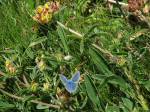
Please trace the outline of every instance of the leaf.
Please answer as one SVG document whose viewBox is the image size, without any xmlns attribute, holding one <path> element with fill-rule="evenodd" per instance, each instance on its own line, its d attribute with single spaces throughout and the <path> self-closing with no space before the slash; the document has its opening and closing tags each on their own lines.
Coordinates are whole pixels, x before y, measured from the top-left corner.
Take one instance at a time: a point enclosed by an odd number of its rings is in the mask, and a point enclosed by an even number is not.
<svg viewBox="0 0 150 112">
<path fill-rule="evenodd" d="M 49 108 L 49 106 L 45 106 L 45 105 L 38 104 L 36 107 L 36 109 L 45 109 Z"/>
<path fill-rule="evenodd" d="M 85 75 L 85 83 L 86 89 L 88 96 L 93 103 L 94 106 L 95 104 L 96 108 L 100 103 L 100 101 L 98 97 L 95 89 L 92 84 L 92 83 L 87 75 L 86 77 Z"/>
<path fill-rule="evenodd" d="M 82 109 L 86 106 L 88 99 L 88 97 L 86 96 L 81 106 L 80 105 L 80 109 Z"/>
<path fill-rule="evenodd" d="M 81 13 L 85 13 L 83 12 L 87 9 L 90 2 L 90 0 L 79 0 L 77 4 L 78 4 L 77 7 L 77 8 Z"/>
<path fill-rule="evenodd" d="M 125 107 L 130 110 L 129 111 L 129 112 L 132 111 L 133 107 L 133 103 L 128 99 L 126 98 L 122 98 L 124 107 Z"/>
<path fill-rule="evenodd" d="M 125 89 L 129 88 L 127 82 L 125 82 L 125 81 L 122 77 L 114 75 L 108 76 L 107 77 L 103 75 L 97 74 L 98 75 L 94 75 L 93 78 L 101 81 L 100 88 L 102 88 L 106 86 L 106 84 L 110 83 L 115 85 L 119 85 L 120 87 Z"/>
<path fill-rule="evenodd" d="M 31 0 L 27 0 L 27 5 L 28 3 L 29 8 L 34 9 L 35 2 Z"/>
<path fill-rule="evenodd" d="M 89 53 L 91 57 L 91 59 L 94 63 L 99 71 L 100 71 L 107 76 L 114 74 L 109 70 L 107 66 L 99 55 L 97 55 L 97 54 L 94 50 L 90 49 L 89 48 Z"/>
<path fill-rule="evenodd" d="M 66 41 L 65 34 L 64 30 L 59 26 L 58 25 L 57 31 L 62 43 L 64 47 L 65 52 L 68 53 L 69 51 L 69 49 Z"/>
<path fill-rule="evenodd" d="M 88 35 L 91 35 L 92 31 L 101 24 L 97 24 L 97 23 L 93 25 L 92 25 L 84 36 L 84 38 L 91 37 Z"/>
<path fill-rule="evenodd" d="M 147 29 L 143 29 L 139 31 L 138 31 L 131 35 L 130 40 L 132 41 L 139 37 L 149 31 Z"/>
<path fill-rule="evenodd" d="M 39 37 L 41 38 L 36 38 L 38 39 L 34 40 L 34 42 L 30 43 L 29 47 L 32 47 L 43 42 L 47 40 L 47 38 L 45 37 Z"/>
<path fill-rule="evenodd" d="M 126 85 L 128 85 L 126 81 L 121 77 L 119 76 L 114 76 L 116 75 L 109 77 L 109 83 L 118 85 L 123 88 L 126 89 L 129 87 Z"/>
<path fill-rule="evenodd" d="M 28 56 L 32 59 L 34 58 L 34 54 L 32 50 L 29 48 L 27 49 L 25 50 L 27 51 L 25 51 Z"/>
<path fill-rule="evenodd" d="M 83 53 L 84 49 L 84 39 L 82 39 L 80 43 L 80 49 L 81 55 Z"/>
<path fill-rule="evenodd" d="M 0 109 L 1 109 L 14 108 L 16 106 L 7 102 L 0 101 Z"/>
<path fill-rule="evenodd" d="M 150 93 L 150 80 L 145 81 L 145 80 L 141 81 L 140 82 L 141 86 L 142 84 Z"/>
<path fill-rule="evenodd" d="M 106 110 L 104 111 L 107 112 L 120 112 L 120 110 L 118 106 L 107 106 Z"/>
</svg>

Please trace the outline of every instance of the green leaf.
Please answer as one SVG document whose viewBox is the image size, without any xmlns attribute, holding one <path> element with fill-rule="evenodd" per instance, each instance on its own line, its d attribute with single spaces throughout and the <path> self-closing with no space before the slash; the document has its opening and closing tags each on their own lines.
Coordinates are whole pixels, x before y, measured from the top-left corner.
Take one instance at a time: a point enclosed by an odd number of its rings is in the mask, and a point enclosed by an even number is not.
<svg viewBox="0 0 150 112">
<path fill-rule="evenodd" d="M 107 106 L 106 110 L 104 111 L 107 112 L 120 112 L 120 110 L 118 106 Z"/>
<path fill-rule="evenodd" d="M 35 1 L 29 0 L 27 0 L 27 2 L 30 8 L 33 9 L 34 9 Z"/>
<path fill-rule="evenodd" d="M 59 26 L 58 25 L 57 31 L 62 43 L 64 47 L 65 53 L 68 53 L 69 51 L 69 50 L 65 36 L 65 33 L 63 29 Z"/>
<path fill-rule="evenodd" d="M 133 104 L 130 100 L 126 98 L 122 98 L 124 107 L 126 107 L 129 111 L 130 112 L 131 112 L 133 108 Z"/>
<path fill-rule="evenodd" d="M 85 83 L 86 89 L 88 96 L 93 103 L 94 106 L 97 107 L 100 105 L 100 101 L 97 94 L 95 89 L 94 86 L 93 86 L 91 81 L 89 77 L 87 76 L 85 76 Z"/>
<path fill-rule="evenodd" d="M 141 86 L 142 84 L 150 93 L 150 80 L 145 81 L 147 80 L 142 80 L 144 81 L 140 81 Z"/>
<path fill-rule="evenodd" d="M 107 66 L 102 59 L 93 49 L 89 49 L 89 53 L 91 57 L 91 59 L 94 63 L 99 71 L 100 71 L 107 76 L 114 74 L 109 70 Z"/>
<path fill-rule="evenodd" d="M 79 0 L 77 4 L 78 4 L 77 7 L 77 8 L 81 13 L 85 13 L 84 12 L 88 7 L 89 2 L 90 4 L 90 0 Z"/>
<path fill-rule="evenodd" d="M 34 58 L 34 54 L 32 50 L 29 48 L 27 49 L 25 50 L 27 51 L 25 51 L 28 56 L 32 59 Z"/>
<path fill-rule="evenodd" d="M 128 88 L 128 85 L 125 80 L 121 77 L 116 75 L 106 76 L 99 74 L 95 75 L 92 77 L 97 80 L 100 80 L 101 82 L 100 86 L 102 86 L 100 88 L 107 86 L 105 85 L 109 83 L 116 85 L 118 85 L 123 88 L 126 89 Z"/>
<path fill-rule="evenodd" d="M 81 106 L 80 105 L 80 109 L 82 109 L 86 106 L 88 98 L 87 96 L 86 96 Z"/>
<path fill-rule="evenodd" d="M 29 47 L 32 47 L 43 42 L 47 40 L 47 38 L 45 37 L 39 37 L 41 38 L 36 38 L 38 39 L 34 40 L 34 42 L 30 43 Z"/>
<path fill-rule="evenodd" d="M 82 39 L 80 43 L 80 49 L 81 55 L 83 53 L 84 49 L 84 39 Z"/>
<path fill-rule="evenodd" d="M 45 109 L 49 108 L 49 106 L 45 106 L 45 105 L 38 104 L 36 107 L 36 109 Z"/>
<path fill-rule="evenodd" d="M 97 24 L 97 23 L 93 25 L 92 25 L 84 36 L 85 38 L 90 37 L 89 34 L 90 36 L 92 32 L 95 28 L 96 27 L 100 25 L 101 24 Z M 95 32 L 94 33 L 95 35 Z"/>
<path fill-rule="evenodd" d="M 7 102 L 0 101 L 0 109 L 4 109 L 13 108 L 16 106 Z"/>
</svg>

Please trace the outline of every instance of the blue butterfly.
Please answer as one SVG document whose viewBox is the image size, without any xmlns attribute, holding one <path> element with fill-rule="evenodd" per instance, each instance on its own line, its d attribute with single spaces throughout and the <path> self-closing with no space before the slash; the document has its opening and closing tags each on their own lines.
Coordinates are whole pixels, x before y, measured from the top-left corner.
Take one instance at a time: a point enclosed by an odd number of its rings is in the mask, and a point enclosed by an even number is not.
<svg viewBox="0 0 150 112">
<path fill-rule="evenodd" d="M 60 78 L 67 91 L 70 93 L 74 93 L 76 90 L 78 86 L 78 84 L 80 77 L 80 73 L 78 70 L 78 72 L 74 74 L 74 76 L 70 79 L 68 80 L 64 75 L 60 75 Z"/>
</svg>

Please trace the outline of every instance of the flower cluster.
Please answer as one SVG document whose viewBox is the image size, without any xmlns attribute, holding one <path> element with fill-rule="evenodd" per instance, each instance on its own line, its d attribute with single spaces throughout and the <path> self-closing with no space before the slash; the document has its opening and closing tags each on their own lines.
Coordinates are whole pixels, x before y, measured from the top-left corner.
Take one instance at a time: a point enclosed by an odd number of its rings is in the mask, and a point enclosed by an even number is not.
<svg viewBox="0 0 150 112">
<path fill-rule="evenodd" d="M 37 83 L 33 81 L 32 83 L 31 81 L 30 90 L 33 92 L 37 91 L 38 87 L 38 83 Z"/>
<path fill-rule="evenodd" d="M 7 59 L 5 63 L 5 67 L 8 72 L 12 74 L 15 74 L 16 72 L 16 68 L 13 63 L 12 61 Z"/>
<path fill-rule="evenodd" d="M 42 71 L 46 69 L 46 64 L 42 57 L 44 56 L 43 54 L 41 57 L 37 57 L 35 60 L 36 63 L 39 70 Z"/>
<path fill-rule="evenodd" d="M 41 24 L 45 24 L 49 22 L 50 21 L 51 21 L 53 13 L 54 13 L 59 10 L 60 4 L 59 6 L 59 2 L 49 2 L 45 3 L 42 7 L 42 5 L 38 6 L 35 11 L 35 16 L 33 16 L 33 19 L 37 22 Z"/>
</svg>

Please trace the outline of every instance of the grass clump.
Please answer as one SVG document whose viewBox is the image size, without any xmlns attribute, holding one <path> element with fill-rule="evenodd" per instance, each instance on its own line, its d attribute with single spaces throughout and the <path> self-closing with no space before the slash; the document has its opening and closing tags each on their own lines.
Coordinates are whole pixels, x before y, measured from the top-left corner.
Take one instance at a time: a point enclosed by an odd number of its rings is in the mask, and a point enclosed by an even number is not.
<svg viewBox="0 0 150 112">
<path fill-rule="evenodd" d="M 122 15 L 122 14 L 116 4 L 111 13 L 107 7 L 107 3 L 103 1 L 85 0 L 65 1 L 49 2 L 54 3 L 52 9 L 53 10 L 57 8 L 57 11 L 52 13 L 51 17 L 52 18 L 42 24 L 42 17 L 39 19 L 34 11 L 38 5 L 44 5 L 47 1 L 32 1 L 14 0 L 6 1 L 0 1 L 1 16 L 0 19 L 0 65 L 0 111 L 19 111 L 35 112 L 76 111 L 113 112 L 136 112 L 147 111 L 150 109 L 149 105 L 150 99 L 150 82 L 149 78 L 150 70 L 150 63 L 149 65 L 150 57 L 150 46 L 149 29 L 138 26 L 131 27 L 127 20 Z M 60 74 L 64 74 L 69 80 L 76 71 L 80 71 L 80 77 L 77 89 L 75 92 L 70 94 L 66 89 L 66 85 L 63 85 L 60 79 Z M 36 22 L 32 17 L 36 15 Z M 58 8 L 56 3 L 59 3 Z"/>
</svg>

